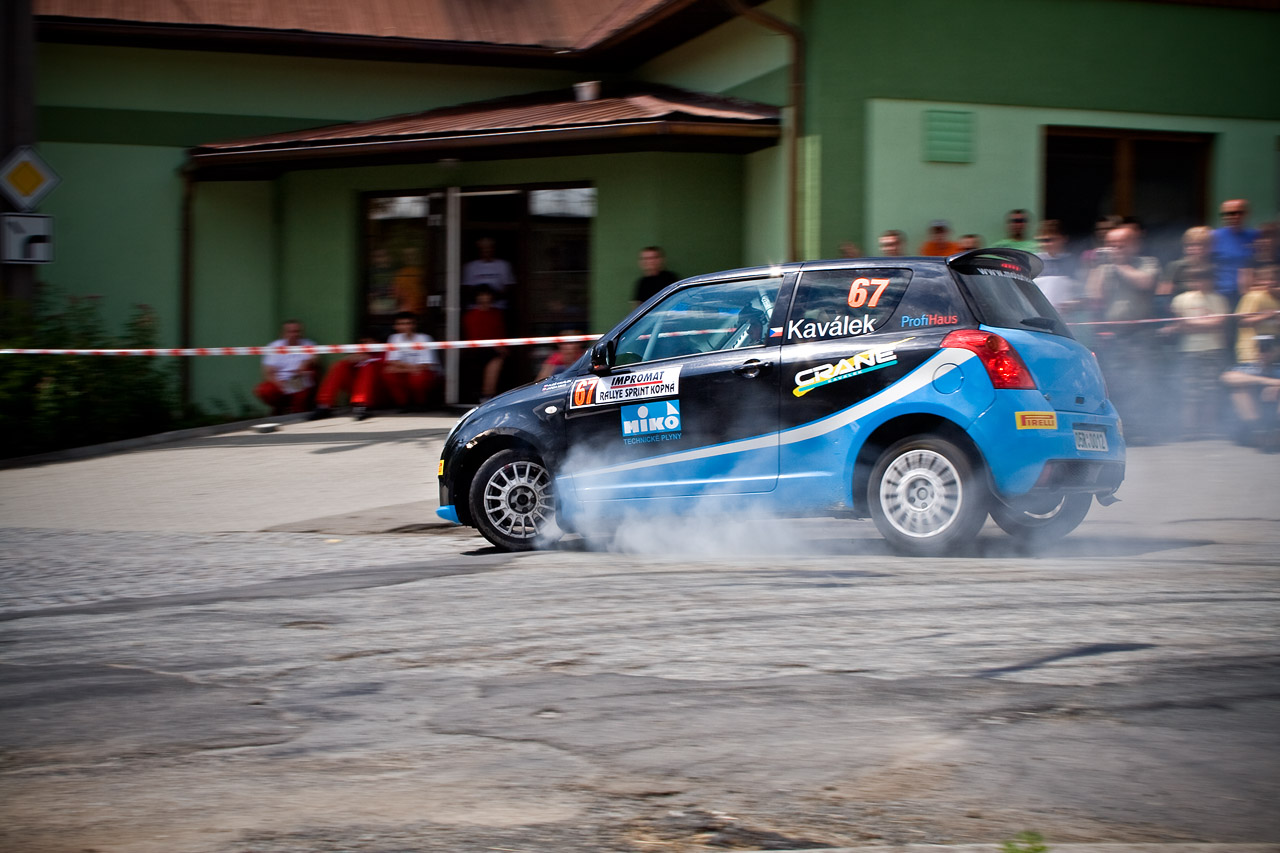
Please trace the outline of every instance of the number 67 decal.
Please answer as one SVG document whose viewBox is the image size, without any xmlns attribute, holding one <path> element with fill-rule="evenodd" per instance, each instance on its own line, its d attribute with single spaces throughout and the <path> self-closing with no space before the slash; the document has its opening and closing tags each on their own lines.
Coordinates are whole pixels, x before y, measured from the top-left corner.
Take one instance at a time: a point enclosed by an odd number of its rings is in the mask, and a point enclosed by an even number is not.
<svg viewBox="0 0 1280 853">
<path fill-rule="evenodd" d="M 849 306 L 855 308 L 875 308 L 891 280 L 887 278 L 869 278 L 861 277 L 854 280 L 851 285 L 847 300 Z M 874 287 L 874 291 L 869 296 L 868 289 Z"/>
</svg>

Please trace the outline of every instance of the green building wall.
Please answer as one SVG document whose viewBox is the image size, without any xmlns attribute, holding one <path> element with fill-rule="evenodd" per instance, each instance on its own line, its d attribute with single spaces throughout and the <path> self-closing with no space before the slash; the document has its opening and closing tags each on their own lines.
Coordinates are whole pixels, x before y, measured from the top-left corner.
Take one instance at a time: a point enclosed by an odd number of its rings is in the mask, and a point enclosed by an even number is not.
<svg viewBox="0 0 1280 853">
<path fill-rule="evenodd" d="M 165 341 L 175 342 L 178 317 L 177 286 L 180 280 L 182 181 L 179 172 L 185 157 L 183 150 L 139 145 L 93 145 L 78 143 L 41 143 L 40 154 L 60 176 L 61 182 L 41 205 L 40 213 L 54 215 L 54 262 L 37 268 L 37 276 L 60 294 L 101 297 L 100 306 L 108 328 L 118 329 L 132 312 L 134 305 L 145 304 L 154 308 Z"/>
<path fill-rule="evenodd" d="M 564 72 L 462 67 L 443 65 L 357 61 L 41 43 L 36 51 L 36 99 L 38 149 L 63 180 L 42 204 L 40 212 L 55 215 L 55 261 L 40 268 L 39 278 L 63 293 L 101 296 L 105 320 L 117 327 L 138 303 L 151 304 L 158 312 L 163 344 L 178 344 L 183 183 L 181 172 L 188 147 L 212 141 L 424 110 L 461 101 L 481 100 L 535 89 L 567 87 L 578 77 Z"/>
<path fill-rule="evenodd" d="M 637 69 L 635 77 L 697 91 L 713 92 L 783 107 L 789 103 L 789 71 L 793 48 L 786 36 L 759 23 L 737 18 L 656 58 Z M 744 253 L 733 265 L 751 266 L 787 262 L 788 199 L 790 192 L 788 173 L 789 144 L 784 140 L 781 144 L 744 157 L 741 239 Z M 800 18 L 800 0 L 773 0 L 760 6 L 760 11 L 784 21 L 797 22 Z"/>
<path fill-rule="evenodd" d="M 1103 127 L 1126 127 L 1134 115 L 1280 121 L 1280 87 L 1276 86 L 1275 44 L 1280 43 L 1280 15 L 1269 12 L 1126 0 L 970 0 L 963 4 L 932 0 L 865 0 L 855 3 L 813 1 L 804 4 L 802 22 L 808 37 L 808 118 L 805 131 L 821 149 L 808 177 L 821 187 L 819 242 L 824 248 L 856 234 L 867 248 L 881 227 L 919 228 L 939 214 L 936 199 L 925 175 L 935 172 L 916 159 L 916 173 L 900 188 L 901 197 L 889 217 L 878 207 L 885 199 L 884 183 L 913 171 L 898 157 L 892 175 L 879 176 L 885 145 L 918 145 L 918 128 L 897 140 L 876 135 L 871 121 L 888 119 L 872 102 L 911 101 L 1090 111 Z M 1006 149 L 1006 167 L 986 176 L 1011 188 L 988 187 L 976 201 L 994 206 L 983 234 L 1000 233 L 1000 217 L 1008 207 L 1034 205 L 1041 167 L 1035 147 L 1008 145 L 989 125 L 981 130 L 980 147 Z M 1260 185 L 1274 169 L 1276 142 L 1264 127 L 1223 126 L 1236 157 L 1215 177 L 1214 190 L 1231 193 Z M 1263 216 L 1275 214 L 1274 178 L 1269 182 L 1271 206 L 1258 211 Z M 1239 173 L 1257 175 L 1258 181 L 1238 180 Z"/>
<path fill-rule="evenodd" d="M 191 316 L 193 345 L 210 347 L 264 344 L 278 337 L 280 322 L 288 313 L 279 285 L 281 266 L 278 201 L 279 189 L 274 182 L 220 182 L 192 186 L 192 295 Z M 195 401 L 210 409 L 237 412 L 252 401 L 252 389 L 260 377 L 260 359 L 240 356 L 194 357 L 188 360 Z"/>
<path fill-rule="evenodd" d="M 1280 122 L 1077 110 L 1061 110 L 917 101 L 873 100 L 867 104 L 866 208 L 868 238 L 892 227 L 908 232 L 911 251 L 924 239 L 927 221 L 938 218 L 948 219 L 957 233 L 979 233 L 991 241 L 1003 236 L 1003 214 L 1013 208 L 1043 209 L 1043 128 L 1048 125 L 1120 128 L 1215 135 L 1210 173 L 1210 200 L 1245 196 L 1251 200 L 1258 219 L 1272 217 L 1277 209 L 1277 157 L 1269 155 L 1280 135 Z M 971 163 L 925 163 L 923 147 L 923 113 L 931 109 L 959 110 L 971 113 L 976 128 L 974 154 Z M 1205 211 L 1206 221 L 1215 223 L 1212 211 Z"/>
<path fill-rule="evenodd" d="M 801 257 L 830 257 L 847 238 L 874 252 L 876 235 L 888 228 L 907 230 L 911 246 L 921 241 L 928 220 L 947 217 L 960 230 L 1000 236 L 1004 212 L 1013 207 L 1043 208 L 1041 125 L 1054 124 L 1215 134 L 1210 198 L 1250 197 L 1260 219 L 1274 215 L 1278 207 L 1275 121 L 1280 120 L 1280 87 L 1275 86 L 1274 44 L 1280 43 L 1280 15 L 1270 12 L 1130 0 L 970 0 L 964 4 L 935 0 L 773 0 L 760 10 L 800 26 L 805 33 L 806 105 L 800 198 Z M 785 37 L 746 19 L 736 19 L 647 63 L 637 73 L 647 79 L 786 105 L 790 47 Z M 785 249 L 788 149 L 779 146 L 746 158 L 743 228 L 746 263 L 766 263 L 782 258 Z M 920 113 L 925 107 L 974 111 L 979 159 L 969 165 L 928 163 L 922 155 Z"/>
</svg>

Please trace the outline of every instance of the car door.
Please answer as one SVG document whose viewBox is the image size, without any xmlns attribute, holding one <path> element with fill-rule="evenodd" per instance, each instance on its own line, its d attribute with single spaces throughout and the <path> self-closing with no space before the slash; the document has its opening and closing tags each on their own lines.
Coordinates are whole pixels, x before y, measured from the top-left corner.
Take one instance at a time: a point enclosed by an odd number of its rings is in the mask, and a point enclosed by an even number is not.
<svg viewBox="0 0 1280 853">
<path fill-rule="evenodd" d="M 568 448 L 562 471 L 570 477 L 579 500 L 590 501 L 762 492 L 773 489 L 778 479 L 779 337 L 768 336 L 774 309 L 787 276 L 765 275 L 699 282 L 673 292 L 612 337 L 602 341 L 601 351 L 609 353 L 606 368 L 574 379 L 565 421 Z"/>
<path fill-rule="evenodd" d="M 940 265 L 936 273 L 886 265 L 881 267 L 855 266 L 826 269 L 806 269 L 799 280 L 782 333 L 784 343 L 782 358 L 782 429 L 818 421 L 857 404 L 896 383 L 936 352 L 942 336 L 966 315 L 944 278 L 945 270 Z"/>
</svg>

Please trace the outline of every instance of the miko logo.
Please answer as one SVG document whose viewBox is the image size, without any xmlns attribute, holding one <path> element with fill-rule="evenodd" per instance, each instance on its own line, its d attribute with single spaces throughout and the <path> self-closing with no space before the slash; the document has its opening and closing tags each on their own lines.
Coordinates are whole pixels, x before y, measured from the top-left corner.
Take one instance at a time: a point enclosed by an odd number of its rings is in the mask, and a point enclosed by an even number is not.
<svg viewBox="0 0 1280 853">
<path fill-rule="evenodd" d="M 624 441 L 629 444 L 645 442 L 674 440 L 679 438 L 682 426 L 679 400 L 627 406 L 621 408 L 621 424 Z"/>
</svg>

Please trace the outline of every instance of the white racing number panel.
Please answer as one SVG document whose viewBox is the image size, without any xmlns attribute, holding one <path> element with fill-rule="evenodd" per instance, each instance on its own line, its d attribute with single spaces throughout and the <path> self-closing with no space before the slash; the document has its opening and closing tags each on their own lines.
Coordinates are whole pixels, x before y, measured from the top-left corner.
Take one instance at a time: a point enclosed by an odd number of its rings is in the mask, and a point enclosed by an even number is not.
<svg viewBox="0 0 1280 853">
<path fill-rule="evenodd" d="M 679 392 L 681 366 L 665 367 L 611 375 L 583 377 L 575 381 L 570 399 L 570 408 L 576 409 L 621 403 L 632 403 L 664 397 L 677 396 Z"/>
</svg>

